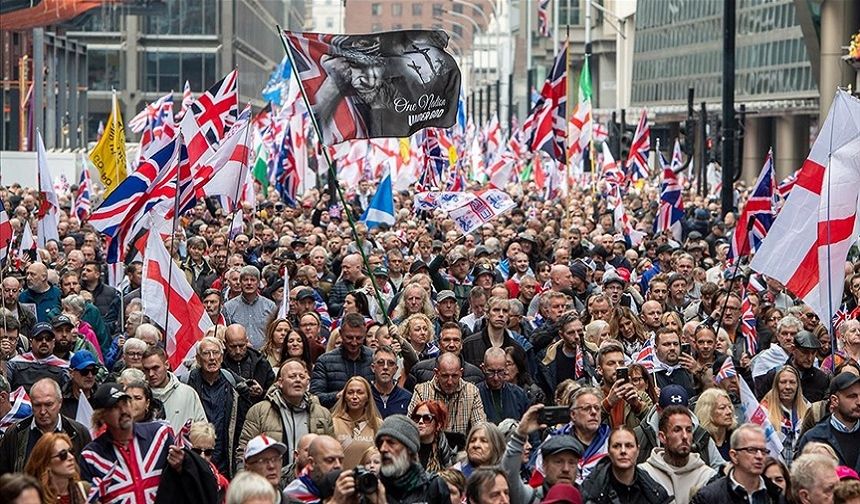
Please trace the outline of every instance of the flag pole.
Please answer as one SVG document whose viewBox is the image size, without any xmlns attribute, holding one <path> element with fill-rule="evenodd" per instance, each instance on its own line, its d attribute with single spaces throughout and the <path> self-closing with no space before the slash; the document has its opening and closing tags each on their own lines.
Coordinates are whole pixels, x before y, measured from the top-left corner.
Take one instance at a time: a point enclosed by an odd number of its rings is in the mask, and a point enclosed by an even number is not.
<svg viewBox="0 0 860 504">
<path fill-rule="evenodd" d="M 312 108 L 304 86 L 297 69 L 292 51 L 285 39 L 280 25 L 276 24 L 277 32 L 290 63 L 291 69 L 295 74 L 304 104 L 308 112 L 324 157 L 328 166 L 329 182 L 334 188 L 342 205 L 358 249 L 374 290 L 375 296 L 382 312 L 386 325 L 391 325 L 391 320 L 388 315 L 388 311 L 383 300 L 375 278 L 370 268 L 368 259 L 363 247 L 363 241 L 357 231 L 353 217 L 337 179 L 337 175 L 328 149 L 324 142 L 324 138 L 319 124 Z"/>
<path fill-rule="evenodd" d="M 175 181 L 175 186 L 174 209 L 172 219 L 171 242 L 171 246 L 169 251 L 170 261 L 173 261 L 173 252 L 177 245 L 175 240 L 179 209 L 180 193 L 180 180 L 181 162 L 178 158 L 176 161 L 177 165 Z M 164 332 L 164 341 L 166 345 L 170 311 L 169 308 L 171 297 L 168 292 L 165 309 Z M 168 273 L 168 285 L 172 285 L 172 278 L 173 264 L 171 264 Z M 181 130 L 178 134 L 182 136 Z M 150 230 L 151 234 L 155 230 Z M 181 157 L 181 151 L 179 156 Z"/>
<path fill-rule="evenodd" d="M 572 180 L 573 168 L 569 154 L 570 152 L 569 148 L 571 140 L 569 134 L 569 125 L 572 119 L 572 98 L 570 94 L 570 77 L 571 60 L 570 35 L 570 17 L 571 1 L 567 0 L 566 5 L 566 15 L 565 19 L 566 35 L 565 89 L 565 104 L 564 137 L 564 155 L 567 167 L 565 175 L 567 185 Z M 565 211 L 566 216 L 568 209 L 566 205 Z M 570 191 L 570 187 L 568 187 L 568 192 Z"/>
<path fill-rule="evenodd" d="M 828 323 L 830 327 L 831 343 L 831 372 L 835 374 L 835 350 L 837 343 L 835 336 L 835 329 L 833 325 L 832 291 L 831 242 L 831 206 L 830 202 L 831 186 L 831 170 L 833 146 L 833 132 L 835 128 L 831 126 L 830 132 L 826 172 L 827 180 L 827 206 L 826 210 L 827 218 L 827 251 L 826 249 L 828 266 L 827 270 L 828 292 Z M 838 106 L 831 107 L 834 116 L 832 123 L 833 125 L 837 124 L 835 116 Z M 837 86 L 836 95 L 834 100 L 839 98 L 839 89 Z"/>
</svg>

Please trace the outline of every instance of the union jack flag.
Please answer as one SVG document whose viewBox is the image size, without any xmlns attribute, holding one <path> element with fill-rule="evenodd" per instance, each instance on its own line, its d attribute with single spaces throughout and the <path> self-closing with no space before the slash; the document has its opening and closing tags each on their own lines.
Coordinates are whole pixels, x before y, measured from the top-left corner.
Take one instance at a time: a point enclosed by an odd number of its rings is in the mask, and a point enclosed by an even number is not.
<svg viewBox="0 0 860 504">
<path fill-rule="evenodd" d="M 105 446 L 105 440 L 97 439 L 82 452 L 82 473 L 96 484 L 89 497 L 90 502 L 125 504 L 154 504 L 163 469 L 167 464 L 167 453 L 172 440 L 170 425 L 155 423 L 135 425 L 135 433 L 128 445 L 125 453 L 108 441 L 109 446 Z M 152 435 L 137 435 L 140 428 L 155 429 Z"/>
<path fill-rule="evenodd" d="M 650 149 L 650 127 L 647 121 L 647 112 L 643 108 L 640 118 L 628 156 L 627 163 L 629 170 L 629 179 L 634 182 L 642 180 L 649 178 L 648 159 L 648 153 Z"/>
<path fill-rule="evenodd" d="M 539 34 L 543 37 L 552 37 L 549 15 L 549 8 L 550 0 L 539 0 L 538 9 L 538 28 Z"/>
<path fill-rule="evenodd" d="M 663 180 L 661 184 L 661 188 L 659 210 L 657 217 L 654 222 L 654 233 L 658 234 L 668 230 L 671 230 L 676 240 L 680 242 L 681 236 L 681 225 L 684 213 L 682 194 L 682 187 L 678 181 L 677 174 L 667 162 L 658 148 L 658 153 L 663 171 Z"/>
<path fill-rule="evenodd" d="M 238 71 L 234 70 L 212 86 L 190 105 L 189 109 L 193 115 L 200 130 L 210 144 L 215 145 L 220 141 L 238 119 Z"/>
<path fill-rule="evenodd" d="M 646 344 L 633 359 L 634 363 L 640 364 L 647 369 L 650 373 L 654 366 L 653 361 L 654 357 L 653 340 L 649 340 Z"/>
<path fill-rule="evenodd" d="M 176 117 L 176 122 L 181 121 L 185 114 L 188 109 L 194 100 L 193 95 L 191 91 L 190 85 L 188 80 L 186 80 L 184 85 L 183 96 L 180 110 Z"/>
<path fill-rule="evenodd" d="M 849 314 L 847 310 L 847 306 L 844 304 L 833 314 L 832 324 L 834 329 L 838 329 L 841 324 L 849 319 Z"/>
<path fill-rule="evenodd" d="M 168 94 L 161 97 L 157 100 L 149 104 L 133 118 L 127 123 L 133 133 L 141 133 L 147 126 L 151 122 L 158 123 L 169 114 L 171 125 L 173 116 L 173 94 Z"/>
<path fill-rule="evenodd" d="M 85 157 L 84 156 L 79 188 L 74 204 L 73 212 L 81 222 L 84 222 L 90 214 L 91 210 L 90 192 L 91 182 L 88 165 Z"/>
<path fill-rule="evenodd" d="M 564 147 L 566 139 L 566 109 L 567 93 L 566 89 L 567 73 L 566 66 L 568 48 L 566 44 L 563 50 L 559 52 L 541 91 L 541 96 L 534 108 L 530 117 L 526 122 L 533 127 L 530 145 L 533 151 L 542 150 L 548 153 L 551 158 L 562 163 L 566 163 L 566 153 Z"/>
<path fill-rule="evenodd" d="M 291 206 L 297 206 L 297 196 L 300 179 L 296 164 L 292 145 L 288 128 L 284 135 L 278 157 L 276 162 L 275 181 L 275 186 L 285 203 Z"/>
<path fill-rule="evenodd" d="M 728 378 L 737 377 L 737 372 L 734 366 L 731 356 L 727 356 L 723 363 L 719 369 L 715 377 L 715 382 L 719 383 Z"/>
<path fill-rule="evenodd" d="M 768 154 L 761 172 L 738 220 L 738 225 L 732 237 L 731 246 L 726 256 L 730 259 L 741 258 L 757 250 L 775 220 L 776 214 L 774 207 L 775 187 L 774 182 L 774 166 L 771 148 Z"/>
<path fill-rule="evenodd" d="M 741 322 L 740 326 L 741 332 L 746 342 L 747 352 L 751 357 L 757 353 L 758 347 L 757 324 L 755 315 L 749 297 L 748 293 L 745 288 L 742 295 L 741 312 Z"/>
<path fill-rule="evenodd" d="M 441 138 L 445 135 L 444 131 L 434 128 L 429 128 L 424 131 L 424 137 L 422 143 L 424 154 L 424 166 L 422 171 L 416 188 L 419 192 L 435 190 L 439 189 L 443 187 L 443 173 L 449 165 L 449 155 L 447 149 L 442 149 L 446 139 Z"/>
<path fill-rule="evenodd" d="M 780 197 L 784 200 L 788 197 L 790 193 L 797 181 L 798 174 L 800 170 L 800 168 L 780 182 L 777 187 L 777 191 Z"/>
<path fill-rule="evenodd" d="M 11 408 L 0 420 L 0 437 L 5 431 L 5 430 L 13 424 L 31 415 L 32 409 L 30 398 L 22 385 L 9 394 L 9 401 Z"/>
</svg>

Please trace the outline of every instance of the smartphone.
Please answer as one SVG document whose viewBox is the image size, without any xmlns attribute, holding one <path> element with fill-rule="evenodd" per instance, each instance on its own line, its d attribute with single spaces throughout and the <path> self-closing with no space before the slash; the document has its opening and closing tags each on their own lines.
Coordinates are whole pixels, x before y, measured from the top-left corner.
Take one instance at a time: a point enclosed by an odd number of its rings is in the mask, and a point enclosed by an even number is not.
<svg viewBox="0 0 860 504">
<path fill-rule="evenodd" d="M 544 407 L 544 409 L 540 411 L 539 418 L 539 423 L 551 426 L 564 423 L 569 423 L 571 419 L 570 414 L 570 408 L 567 406 L 552 406 L 548 407 Z"/>
<path fill-rule="evenodd" d="M 619 367 L 616 371 L 616 381 L 629 381 L 628 367 Z"/>
<path fill-rule="evenodd" d="M 682 343 L 681 346 L 681 352 L 690 355 L 692 355 L 692 349 L 690 344 L 688 343 Z"/>
</svg>

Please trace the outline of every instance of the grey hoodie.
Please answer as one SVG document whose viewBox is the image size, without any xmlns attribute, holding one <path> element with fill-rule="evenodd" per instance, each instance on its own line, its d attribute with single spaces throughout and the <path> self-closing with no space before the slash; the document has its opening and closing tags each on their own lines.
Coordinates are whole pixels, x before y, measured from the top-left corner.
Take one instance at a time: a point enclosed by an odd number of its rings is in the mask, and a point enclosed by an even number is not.
<svg viewBox="0 0 860 504">
<path fill-rule="evenodd" d="M 168 372 L 168 380 L 164 388 L 152 388 L 153 397 L 163 402 L 166 419 L 177 433 L 190 418 L 194 422 L 207 420 L 206 414 L 199 397 L 193 388 L 181 382 L 172 372 Z"/>
<path fill-rule="evenodd" d="M 710 463 L 710 467 L 717 470 L 727 463 L 718 450 L 712 438 L 709 438 L 708 445 L 708 455 Z M 657 413 L 656 406 L 652 406 L 641 428 L 649 428 L 655 433 L 659 431 L 659 414 Z M 700 426 L 699 420 L 691 410 L 691 414 L 694 430 Z M 659 444 L 659 437 L 657 437 L 658 441 Z"/>
</svg>

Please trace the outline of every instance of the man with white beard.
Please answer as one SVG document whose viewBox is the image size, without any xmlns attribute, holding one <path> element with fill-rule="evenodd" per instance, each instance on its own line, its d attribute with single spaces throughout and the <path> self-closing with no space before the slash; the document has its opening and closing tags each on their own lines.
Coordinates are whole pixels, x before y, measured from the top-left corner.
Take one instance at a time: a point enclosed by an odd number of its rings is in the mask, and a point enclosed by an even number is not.
<svg viewBox="0 0 860 504">
<path fill-rule="evenodd" d="M 438 475 L 427 473 L 418 461 L 418 452 L 420 445 L 419 431 L 416 424 L 405 415 L 391 415 L 384 420 L 375 437 L 376 445 L 381 455 L 382 463 L 380 471 L 380 479 L 386 491 L 388 504 L 407 504 L 423 502 L 450 502 L 448 486 Z"/>
</svg>

